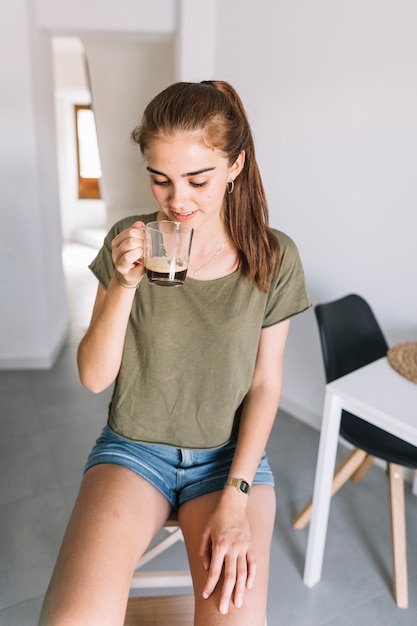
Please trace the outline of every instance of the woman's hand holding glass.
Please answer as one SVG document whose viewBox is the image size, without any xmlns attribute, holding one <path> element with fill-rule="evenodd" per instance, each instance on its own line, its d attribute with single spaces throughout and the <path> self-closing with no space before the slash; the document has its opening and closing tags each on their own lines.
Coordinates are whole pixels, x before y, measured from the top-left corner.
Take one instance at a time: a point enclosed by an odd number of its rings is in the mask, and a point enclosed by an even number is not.
<svg viewBox="0 0 417 626">
<path fill-rule="evenodd" d="M 144 224 L 141 220 L 133 223 L 131 227 L 118 234 L 112 241 L 112 257 L 115 268 L 116 279 L 121 286 L 127 288 L 134 288 L 139 284 L 145 273 L 145 268 L 143 264 L 144 248 Z"/>
<path fill-rule="evenodd" d="M 200 553 L 205 568 L 209 572 L 203 591 L 203 597 L 208 598 L 213 592 L 219 582 L 222 572 L 224 576 L 223 586 L 221 590 L 219 610 L 223 615 L 228 612 L 230 601 L 238 608 L 242 606 L 243 602 L 245 589 L 251 589 L 255 578 L 256 570 L 256 563 L 251 546 L 251 532 L 246 513 L 246 509 L 241 506 L 234 507 L 221 502 L 210 518 L 206 531 L 203 536 L 203 541 Z M 238 494 L 239 498 L 244 497 Z"/>
</svg>

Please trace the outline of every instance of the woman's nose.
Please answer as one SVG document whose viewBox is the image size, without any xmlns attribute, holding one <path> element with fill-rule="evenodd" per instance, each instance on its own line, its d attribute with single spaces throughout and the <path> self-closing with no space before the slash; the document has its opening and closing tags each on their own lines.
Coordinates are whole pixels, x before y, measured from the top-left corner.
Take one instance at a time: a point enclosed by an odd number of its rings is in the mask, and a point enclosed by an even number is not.
<svg viewBox="0 0 417 626">
<path fill-rule="evenodd" d="M 185 194 L 183 189 L 182 186 L 177 185 L 172 187 L 171 198 L 170 196 L 170 201 L 172 208 L 176 209 L 180 209 L 184 206 L 185 200 Z"/>
</svg>

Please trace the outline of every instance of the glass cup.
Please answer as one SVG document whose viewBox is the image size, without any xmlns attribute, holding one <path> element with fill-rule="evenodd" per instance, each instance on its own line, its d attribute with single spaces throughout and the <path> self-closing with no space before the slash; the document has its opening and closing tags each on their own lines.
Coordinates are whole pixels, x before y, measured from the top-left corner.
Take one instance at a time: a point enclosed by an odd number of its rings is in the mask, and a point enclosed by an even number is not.
<svg viewBox="0 0 417 626">
<path fill-rule="evenodd" d="M 187 273 L 193 231 L 192 227 L 182 223 L 169 221 L 148 222 L 144 229 L 144 264 L 146 268 L 147 279 L 150 284 L 162 286 L 179 286 L 183 284 Z"/>
</svg>

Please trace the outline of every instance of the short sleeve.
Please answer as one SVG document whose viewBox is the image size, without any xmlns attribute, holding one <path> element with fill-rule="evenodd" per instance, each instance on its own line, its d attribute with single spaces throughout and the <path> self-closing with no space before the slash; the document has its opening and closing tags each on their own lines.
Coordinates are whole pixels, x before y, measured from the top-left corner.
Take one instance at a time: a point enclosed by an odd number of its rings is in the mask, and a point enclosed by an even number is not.
<svg viewBox="0 0 417 626">
<path fill-rule="evenodd" d="M 262 327 L 266 327 L 271 326 L 306 310 L 311 306 L 310 300 L 308 295 L 304 273 L 298 250 L 293 240 L 288 236 L 280 231 L 272 229 L 272 231 L 279 240 L 280 248 L 280 266 L 278 274 L 271 286 L 267 300 L 264 319 Z"/>
<path fill-rule="evenodd" d="M 106 237 L 102 246 L 94 260 L 90 263 L 89 268 L 102 285 L 107 289 L 109 283 L 114 271 L 114 265 L 112 259 L 111 241 L 115 237 L 110 235 L 111 231 Z"/>
</svg>

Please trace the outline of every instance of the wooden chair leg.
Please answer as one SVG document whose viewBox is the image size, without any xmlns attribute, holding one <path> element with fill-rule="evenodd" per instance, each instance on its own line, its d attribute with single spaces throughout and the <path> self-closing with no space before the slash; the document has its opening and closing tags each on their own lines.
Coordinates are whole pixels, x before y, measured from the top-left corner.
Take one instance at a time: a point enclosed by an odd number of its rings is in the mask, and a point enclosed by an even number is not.
<svg viewBox="0 0 417 626">
<path fill-rule="evenodd" d="M 338 491 L 364 462 L 367 454 L 363 449 L 355 448 L 344 458 L 337 468 L 334 475 L 332 486 L 332 496 Z M 292 525 L 295 529 L 303 529 L 309 522 L 311 517 L 312 501 L 311 499 L 304 508 L 293 518 Z"/>
<path fill-rule="evenodd" d="M 408 581 L 406 551 L 406 534 L 405 513 L 404 490 L 403 468 L 396 464 L 390 463 L 388 467 L 390 502 L 391 531 L 393 566 L 393 579 L 394 597 L 399 608 L 408 608 Z"/>
<path fill-rule="evenodd" d="M 351 478 L 352 482 L 356 483 L 360 483 L 363 479 L 368 471 L 372 467 L 375 457 L 369 454 L 368 454 L 364 461 L 352 475 Z"/>
</svg>

